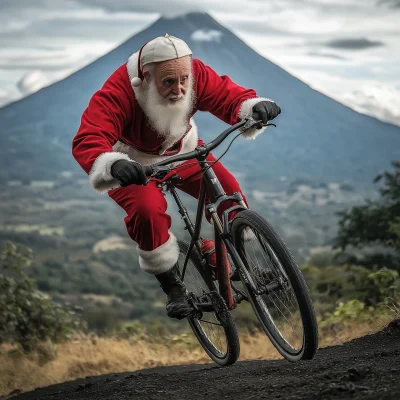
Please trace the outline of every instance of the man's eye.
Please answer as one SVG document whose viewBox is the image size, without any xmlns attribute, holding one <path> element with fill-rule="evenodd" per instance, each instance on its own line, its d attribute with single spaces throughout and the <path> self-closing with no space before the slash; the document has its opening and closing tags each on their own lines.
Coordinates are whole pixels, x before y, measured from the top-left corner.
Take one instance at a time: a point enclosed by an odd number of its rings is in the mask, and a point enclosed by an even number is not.
<svg viewBox="0 0 400 400">
<path fill-rule="evenodd" d="M 171 86 L 173 84 L 173 80 L 169 79 L 165 81 L 164 80 L 164 84 L 167 86 Z"/>
</svg>

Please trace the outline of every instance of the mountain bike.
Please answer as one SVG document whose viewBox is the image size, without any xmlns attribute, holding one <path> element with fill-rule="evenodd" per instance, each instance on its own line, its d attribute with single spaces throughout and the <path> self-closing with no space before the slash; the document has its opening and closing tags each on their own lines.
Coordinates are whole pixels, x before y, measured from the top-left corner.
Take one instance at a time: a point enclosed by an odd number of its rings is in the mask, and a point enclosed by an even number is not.
<svg viewBox="0 0 400 400">
<path fill-rule="evenodd" d="M 227 149 L 214 163 L 218 162 L 229 149 L 233 141 L 245 131 L 254 127 L 261 128 L 261 122 L 252 118 L 248 118 L 228 128 L 210 143 L 200 145 L 193 151 L 171 157 L 161 162 L 144 167 L 148 180 L 155 179 L 172 195 L 191 238 L 190 244 L 179 240 L 179 254 L 178 265 L 182 280 L 186 285 L 188 300 L 194 311 L 187 318 L 190 326 L 201 345 L 213 361 L 222 366 L 233 364 L 239 357 L 240 348 L 237 330 L 230 311 L 243 301 L 250 303 L 260 324 L 272 343 L 282 356 L 290 361 L 314 358 L 318 345 L 318 331 L 315 313 L 307 286 L 299 268 L 284 242 L 270 224 L 260 215 L 247 207 L 241 194 L 237 192 L 230 196 L 225 193 L 210 164 L 206 159 L 209 153 L 218 146 L 234 131 L 240 130 Z M 194 225 L 176 190 L 175 185 L 179 179 L 176 168 L 170 164 L 191 159 L 197 160 L 202 170 L 202 181 Z M 210 214 L 214 228 L 215 249 L 217 260 L 217 280 L 213 274 L 206 257 L 201 251 L 201 230 L 204 208 Z M 217 213 L 218 207 L 226 201 L 233 201 L 235 205 L 224 211 L 221 220 Z M 205 204 L 207 192 L 210 200 L 209 204 Z M 237 214 L 229 221 L 229 215 L 233 212 Z"/>
</svg>

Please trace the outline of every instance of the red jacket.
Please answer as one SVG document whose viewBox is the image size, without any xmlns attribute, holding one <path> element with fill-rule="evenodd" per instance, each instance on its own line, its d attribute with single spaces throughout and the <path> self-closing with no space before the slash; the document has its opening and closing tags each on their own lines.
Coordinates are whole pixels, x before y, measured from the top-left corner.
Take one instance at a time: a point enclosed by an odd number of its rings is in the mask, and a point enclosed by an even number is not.
<svg viewBox="0 0 400 400">
<path fill-rule="evenodd" d="M 135 98 L 128 73 L 130 63 L 125 63 L 116 70 L 107 80 L 102 88 L 94 94 L 82 116 L 80 128 L 73 140 L 72 149 L 72 154 L 81 166 L 90 176 L 90 180 L 96 190 L 103 192 L 119 186 L 118 182 L 110 174 L 111 165 L 118 159 L 133 159 L 144 164 L 151 164 L 175 153 L 170 150 L 162 147 L 163 141 L 147 122 L 146 117 Z M 220 76 L 213 70 L 197 59 L 193 59 L 193 71 L 195 99 L 195 106 L 190 117 L 198 111 L 208 111 L 225 122 L 232 125 L 251 113 L 252 106 L 263 99 L 256 97 L 256 92 L 252 89 L 246 89 L 236 84 L 227 76 Z M 173 145 L 176 153 L 192 151 L 197 145 L 197 129 L 193 125 L 186 138 Z"/>
</svg>

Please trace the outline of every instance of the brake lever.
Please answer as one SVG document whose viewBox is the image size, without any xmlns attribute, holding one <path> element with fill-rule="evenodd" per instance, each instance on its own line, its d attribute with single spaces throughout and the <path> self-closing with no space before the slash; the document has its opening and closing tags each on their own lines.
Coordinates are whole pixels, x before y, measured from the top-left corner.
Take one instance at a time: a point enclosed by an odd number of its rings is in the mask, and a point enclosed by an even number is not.
<svg viewBox="0 0 400 400">
<path fill-rule="evenodd" d="M 276 127 L 276 125 L 272 123 L 268 123 L 264 124 L 261 120 L 255 120 L 251 117 L 250 117 L 245 124 L 242 129 L 244 131 L 246 131 L 254 127 L 258 128 L 256 129 L 260 129 L 263 127 L 272 126 Z"/>
<path fill-rule="evenodd" d="M 157 177 L 157 176 L 160 172 L 165 174 L 164 176 L 169 173 L 172 169 L 170 166 L 156 166 L 158 167 L 153 167 L 153 172 L 147 180 L 145 184 L 146 185 L 152 180 L 150 179 Z"/>
</svg>

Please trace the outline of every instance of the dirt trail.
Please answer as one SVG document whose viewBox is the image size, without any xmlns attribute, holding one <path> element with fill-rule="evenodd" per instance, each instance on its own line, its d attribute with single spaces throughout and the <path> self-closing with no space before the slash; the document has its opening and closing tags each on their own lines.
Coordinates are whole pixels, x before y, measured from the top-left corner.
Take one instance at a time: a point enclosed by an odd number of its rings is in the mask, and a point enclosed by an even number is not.
<svg viewBox="0 0 400 400">
<path fill-rule="evenodd" d="M 125 399 L 236 399 L 324 399 L 387 399 L 400 400 L 400 320 L 392 322 L 384 331 L 357 339 L 340 346 L 335 346 L 320 350 L 313 361 L 290 363 L 284 360 L 274 361 L 244 361 L 227 368 L 219 368 L 212 364 L 202 365 L 154 368 L 133 373 L 123 373 L 91 377 L 35 390 L 31 392 L 13 396 L 11 400 L 36 400 Z"/>
</svg>

